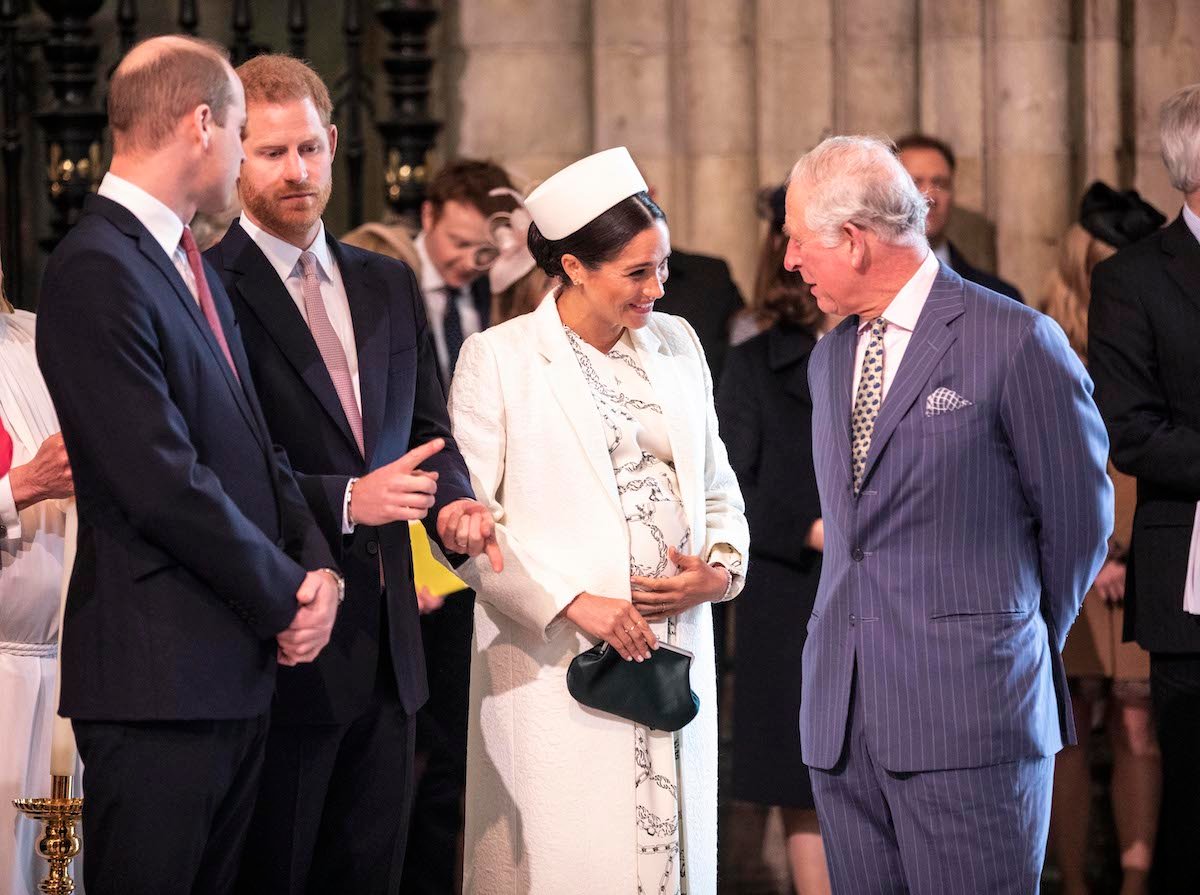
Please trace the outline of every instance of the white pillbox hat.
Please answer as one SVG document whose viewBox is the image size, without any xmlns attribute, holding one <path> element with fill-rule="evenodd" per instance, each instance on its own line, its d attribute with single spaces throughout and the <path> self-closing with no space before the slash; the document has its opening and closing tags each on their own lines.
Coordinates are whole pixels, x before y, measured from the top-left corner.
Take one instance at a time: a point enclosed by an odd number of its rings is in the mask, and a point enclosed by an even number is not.
<svg viewBox="0 0 1200 895">
<path fill-rule="evenodd" d="M 549 240 L 561 239 L 575 232 L 623 200 L 649 189 L 626 147 L 616 147 L 599 152 L 575 162 L 548 178 L 525 199 L 525 205 L 542 235 Z"/>
</svg>

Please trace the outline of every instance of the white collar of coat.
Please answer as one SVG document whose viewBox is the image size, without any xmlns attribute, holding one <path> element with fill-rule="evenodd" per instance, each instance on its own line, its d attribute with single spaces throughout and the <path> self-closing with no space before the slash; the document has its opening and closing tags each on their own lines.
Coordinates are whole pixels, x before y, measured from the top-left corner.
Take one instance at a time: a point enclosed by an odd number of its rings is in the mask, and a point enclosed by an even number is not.
<svg viewBox="0 0 1200 895">
<path fill-rule="evenodd" d="M 561 288 L 557 287 L 544 297 L 533 313 L 533 318 L 538 336 L 540 352 L 548 361 L 554 361 L 569 357 L 574 363 L 574 356 L 563 330 L 563 323 L 557 309 L 557 298 Z M 638 329 L 630 329 L 629 333 L 635 347 L 643 354 L 666 353 L 666 348 L 648 324 Z"/>
</svg>

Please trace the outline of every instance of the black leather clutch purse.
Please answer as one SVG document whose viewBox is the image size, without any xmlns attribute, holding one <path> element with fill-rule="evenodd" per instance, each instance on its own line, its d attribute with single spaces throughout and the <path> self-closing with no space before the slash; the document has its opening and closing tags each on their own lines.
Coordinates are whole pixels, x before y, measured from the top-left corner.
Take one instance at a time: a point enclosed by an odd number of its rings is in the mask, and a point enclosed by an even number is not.
<svg viewBox="0 0 1200 895">
<path fill-rule="evenodd" d="M 678 647 L 660 642 L 658 649 L 651 651 L 651 658 L 642 662 L 626 661 L 605 641 L 577 655 L 570 664 L 567 674 L 567 684 L 570 695 L 583 705 L 662 731 L 677 731 L 689 723 L 699 711 L 699 699 L 690 686 L 690 669 L 694 654 Z"/>
</svg>

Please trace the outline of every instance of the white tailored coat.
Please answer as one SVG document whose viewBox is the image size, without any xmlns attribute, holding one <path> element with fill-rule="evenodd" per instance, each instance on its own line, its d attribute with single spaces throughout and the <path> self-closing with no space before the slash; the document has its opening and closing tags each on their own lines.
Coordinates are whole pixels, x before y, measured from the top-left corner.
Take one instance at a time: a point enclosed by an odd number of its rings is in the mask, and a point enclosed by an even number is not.
<svg viewBox="0 0 1200 895">
<path fill-rule="evenodd" d="M 582 706 L 569 695 L 564 678 L 571 658 L 594 643 L 558 613 L 580 592 L 630 599 L 628 531 L 599 413 L 564 332 L 553 293 L 534 311 L 468 338 L 458 360 L 449 403 L 454 435 L 469 467 L 476 496 L 491 508 L 504 561 L 503 573 L 494 574 L 485 556 L 468 561 L 458 572 L 477 593 L 470 695 L 464 892 L 477 895 L 628 895 L 637 892 L 634 731 L 632 723 Z M 645 327 L 630 334 L 667 421 L 681 495 L 701 557 L 723 544 L 748 558 L 749 538 L 741 493 L 718 434 L 709 371 L 694 331 L 680 318 L 655 312 Z M 680 780 L 688 893 L 715 895 L 717 860 L 717 727 L 713 637 L 710 606 L 704 603 L 679 616 L 677 644 L 695 653 L 691 683 L 701 703 L 699 716 L 681 731 Z"/>
</svg>

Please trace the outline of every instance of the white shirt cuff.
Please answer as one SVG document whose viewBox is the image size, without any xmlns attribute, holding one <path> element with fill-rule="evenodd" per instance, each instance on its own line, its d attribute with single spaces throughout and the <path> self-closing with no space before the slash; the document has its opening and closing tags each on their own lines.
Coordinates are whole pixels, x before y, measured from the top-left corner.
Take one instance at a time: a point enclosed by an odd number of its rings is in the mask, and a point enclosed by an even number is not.
<svg viewBox="0 0 1200 895">
<path fill-rule="evenodd" d="M 353 533 L 355 529 L 355 525 L 350 521 L 350 502 L 353 483 L 357 482 L 357 478 L 351 478 L 348 482 L 344 496 L 343 503 L 342 532 L 345 536 Z"/>
<path fill-rule="evenodd" d="M 710 549 L 707 559 L 708 564 L 719 564 L 725 567 L 732 575 L 731 587 L 727 599 L 731 599 L 740 592 L 743 576 L 743 560 L 740 552 L 727 543 L 717 543 Z"/>
<path fill-rule="evenodd" d="M 11 487 L 10 478 L 7 474 L 0 478 L 0 539 L 20 539 L 22 535 L 20 519 Z"/>
</svg>

